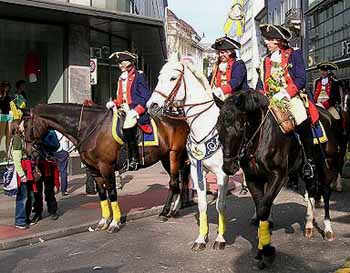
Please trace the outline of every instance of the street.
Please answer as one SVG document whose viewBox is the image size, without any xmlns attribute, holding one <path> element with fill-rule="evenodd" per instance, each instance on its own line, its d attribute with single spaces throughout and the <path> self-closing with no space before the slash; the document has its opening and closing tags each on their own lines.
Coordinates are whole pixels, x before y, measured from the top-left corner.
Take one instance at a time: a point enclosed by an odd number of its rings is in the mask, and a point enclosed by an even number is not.
<svg viewBox="0 0 350 273">
<path fill-rule="evenodd" d="M 193 240 L 197 237 L 198 228 L 196 224 L 196 207 L 189 208 L 182 211 L 180 218 L 170 220 L 166 223 L 160 223 L 156 216 L 128 222 L 120 232 L 115 234 L 109 234 L 105 232 L 88 232 L 77 235 L 62 238 L 35 245 L 0 252 L 1 273 L 24 273 L 45 272 L 78 273 L 155 272 L 259 272 L 255 267 L 254 256 L 257 243 L 257 235 L 256 228 L 249 225 L 249 220 L 253 213 L 253 206 L 252 199 L 248 196 L 239 196 L 236 192 L 228 197 L 227 212 L 228 225 L 227 240 L 228 245 L 224 251 L 215 251 L 211 248 L 216 236 L 215 228 L 217 223 L 215 207 L 212 203 L 209 210 L 210 234 L 209 242 L 206 250 L 197 253 L 190 250 Z M 284 189 L 277 198 L 274 207 L 274 227 L 272 241 L 277 250 L 277 256 L 273 266 L 265 271 L 278 273 L 291 272 L 333 272 L 343 264 L 346 257 L 350 257 L 350 232 L 349 228 L 350 218 L 349 210 L 350 204 L 350 192 L 334 193 L 331 204 L 331 213 L 336 239 L 332 242 L 325 241 L 317 231 L 312 239 L 308 240 L 303 237 L 304 217 L 306 210 L 302 196 L 288 190 Z M 322 219 L 323 209 L 317 209 L 317 219 L 319 227 L 323 227 Z"/>
</svg>

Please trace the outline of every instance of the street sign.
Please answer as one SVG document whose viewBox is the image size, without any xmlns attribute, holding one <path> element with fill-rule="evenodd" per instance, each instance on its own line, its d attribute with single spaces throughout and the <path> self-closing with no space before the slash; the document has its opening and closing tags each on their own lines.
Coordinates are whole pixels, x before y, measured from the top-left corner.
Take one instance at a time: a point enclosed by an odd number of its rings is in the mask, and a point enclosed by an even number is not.
<svg viewBox="0 0 350 273">
<path fill-rule="evenodd" d="M 96 85 L 97 83 L 97 58 L 91 58 L 90 61 L 90 84 L 92 85 Z"/>
</svg>

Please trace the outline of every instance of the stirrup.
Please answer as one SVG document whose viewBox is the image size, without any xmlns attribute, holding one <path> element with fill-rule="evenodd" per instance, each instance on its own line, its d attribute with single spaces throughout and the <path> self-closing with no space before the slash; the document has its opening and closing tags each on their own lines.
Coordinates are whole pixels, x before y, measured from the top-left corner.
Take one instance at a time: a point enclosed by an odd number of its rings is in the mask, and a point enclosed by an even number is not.
<svg viewBox="0 0 350 273">
<path fill-rule="evenodd" d="M 139 163 L 133 160 L 131 160 L 127 159 L 123 167 L 124 170 L 127 171 L 134 171 L 138 170 Z"/>
<path fill-rule="evenodd" d="M 306 162 L 304 164 L 302 172 L 304 180 L 305 179 L 313 179 L 314 177 L 314 168 L 310 161 L 308 160 L 306 160 Z"/>
</svg>

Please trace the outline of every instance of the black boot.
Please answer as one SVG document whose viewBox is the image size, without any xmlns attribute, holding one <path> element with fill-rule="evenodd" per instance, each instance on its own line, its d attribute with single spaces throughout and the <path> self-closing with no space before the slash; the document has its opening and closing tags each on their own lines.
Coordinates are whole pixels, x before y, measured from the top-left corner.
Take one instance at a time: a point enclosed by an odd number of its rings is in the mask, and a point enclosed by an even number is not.
<svg viewBox="0 0 350 273">
<path fill-rule="evenodd" d="M 128 146 L 128 159 L 125 165 L 124 164 L 124 169 L 127 171 L 136 171 L 138 168 L 139 162 L 139 158 L 137 140 L 137 127 L 135 127 L 128 129 L 124 129 L 124 133 L 125 141 L 127 142 Z"/>
</svg>

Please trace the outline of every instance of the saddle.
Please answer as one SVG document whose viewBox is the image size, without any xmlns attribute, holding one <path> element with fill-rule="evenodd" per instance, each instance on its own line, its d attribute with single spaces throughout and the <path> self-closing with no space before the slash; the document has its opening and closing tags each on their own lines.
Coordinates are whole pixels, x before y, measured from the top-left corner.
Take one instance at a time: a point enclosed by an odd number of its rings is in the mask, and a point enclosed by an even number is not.
<svg viewBox="0 0 350 273">
<path fill-rule="evenodd" d="M 155 122 L 152 118 L 151 121 L 152 133 L 148 134 L 144 132 L 138 127 L 137 131 L 137 135 L 138 145 L 141 147 L 157 146 L 159 145 L 158 132 L 157 127 Z M 115 141 L 119 143 L 121 145 L 123 145 L 125 141 L 123 134 L 123 126 L 125 119 L 125 115 L 121 115 L 118 111 L 115 111 L 113 115 L 112 131 L 112 135 Z"/>
</svg>

